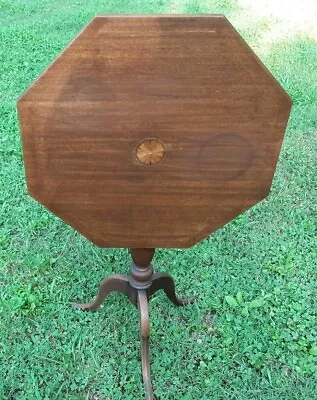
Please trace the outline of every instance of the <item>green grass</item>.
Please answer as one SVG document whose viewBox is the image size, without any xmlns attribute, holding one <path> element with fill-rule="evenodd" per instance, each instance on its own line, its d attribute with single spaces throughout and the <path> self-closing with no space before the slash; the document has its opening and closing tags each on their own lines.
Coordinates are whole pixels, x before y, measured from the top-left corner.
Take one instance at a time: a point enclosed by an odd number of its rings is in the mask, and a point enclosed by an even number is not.
<svg viewBox="0 0 317 400">
<path fill-rule="evenodd" d="M 110 296 L 98 313 L 86 313 L 70 308 L 69 303 L 75 299 L 85 300 L 94 297 L 100 280 L 111 272 L 126 272 L 129 261 L 128 252 L 118 249 L 101 249 L 94 246 L 30 198 L 26 190 L 15 100 L 95 13 L 146 13 L 185 12 L 189 13 L 222 12 L 228 16 L 293 98 L 295 102 L 270 197 L 189 250 L 159 250 L 155 259 L 156 269 L 172 273 L 176 278 L 179 292 L 185 295 L 196 294 L 198 299 L 194 305 L 180 309 L 173 307 L 161 293 L 151 300 L 151 357 L 155 391 L 158 399 L 246 400 L 317 399 L 317 201 L 316 161 L 317 157 L 317 42 L 304 34 L 298 34 L 261 46 L 261 37 L 275 21 L 247 19 L 244 9 L 233 0 L 159 1 L 133 0 L 92 1 L 76 0 L 0 0 L 0 262 L 0 400 L 84 399 L 97 400 L 141 399 L 143 395 L 138 344 L 138 314 L 122 295 L 116 294 Z"/>
</svg>

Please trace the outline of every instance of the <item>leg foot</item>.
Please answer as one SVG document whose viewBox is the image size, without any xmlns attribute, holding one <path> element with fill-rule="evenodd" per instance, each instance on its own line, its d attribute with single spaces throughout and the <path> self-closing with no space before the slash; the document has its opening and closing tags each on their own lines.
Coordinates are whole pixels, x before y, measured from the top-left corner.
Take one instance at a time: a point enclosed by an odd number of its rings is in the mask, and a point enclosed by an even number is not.
<svg viewBox="0 0 317 400">
<path fill-rule="evenodd" d="M 106 278 L 101 282 L 99 292 L 94 302 L 83 304 L 78 303 L 73 305 L 83 310 L 97 310 L 110 292 L 115 291 L 123 293 L 130 299 L 131 303 L 138 307 L 140 315 L 140 329 L 141 351 L 142 373 L 145 392 L 145 400 L 154 400 L 150 369 L 149 342 L 150 334 L 149 311 L 148 301 L 149 297 L 162 288 L 172 303 L 178 306 L 183 306 L 191 303 L 196 299 L 193 297 L 182 299 L 178 298 L 175 291 L 175 284 L 172 276 L 166 273 L 157 273 L 153 274 L 153 269 L 150 263 L 154 253 L 154 249 L 147 250 L 141 252 L 134 248 L 133 256 L 133 260 L 138 263 L 132 269 L 131 275 L 115 274 Z"/>
<path fill-rule="evenodd" d="M 138 290 L 138 307 L 140 314 L 140 331 L 141 349 L 141 353 L 142 371 L 145 393 L 145 400 L 153 400 L 153 390 L 151 380 L 150 369 L 149 346 L 150 325 L 149 320 L 148 300 L 146 290 Z"/>
<path fill-rule="evenodd" d="M 87 310 L 89 311 L 98 309 L 104 300 L 110 292 L 117 291 L 122 293 L 128 296 L 131 302 L 136 306 L 137 302 L 137 298 L 136 289 L 130 286 L 129 279 L 128 275 L 120 274 L 114 274 L 104 279 L 102 282 L 101 281 L 99 292 L 96 298 L 93 302 L 83 304 L 79 303 L 75 303 L 74 306 L 83 310 Z"/>
<path fill-rule="evenodd" d="M 172 303 L 178 306 L 182 306 L 190 304 L 196 299 L 192 297 L 181 299 L 176 296 L 174 280 L 172 276 L 166 273 L 154 273 L 153 279 L 151 287 L 147 291 L 148 295 L 150 296 L 160 289 L 163 289 L 165 293 Z"/>
</svg>

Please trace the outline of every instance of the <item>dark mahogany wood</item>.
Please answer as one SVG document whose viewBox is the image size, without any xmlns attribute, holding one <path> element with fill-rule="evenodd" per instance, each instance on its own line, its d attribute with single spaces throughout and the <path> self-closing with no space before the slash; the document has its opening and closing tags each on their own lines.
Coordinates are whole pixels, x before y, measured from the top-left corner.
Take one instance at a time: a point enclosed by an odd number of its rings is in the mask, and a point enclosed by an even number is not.
<svg viewBox="0 0 317 400">
<path fill-rule="evenodd" d="M 29 194 L 96 244 L 105 247 L 147 248 L 164 247 L 189 247 L 268 195 L 291 106 L 291 100 L 242 39 L 224 16 L 98 16 L 89 24 L 19 100 L 18 105 Z"/>
<path fill-rule="evenodd" d="M 291 100 L 234 29 L 225 17 L 218 15 L 201 16 L 98 16 L 87 26 L 18 101 L 18 107 L 28 188 L 33 197 L 96 244 L 105 247 L 126 247 L 131 249 L 132 262 L 129 275 L 115 274 L 102 280 L 97 298 L 91 303 L 75 305 L 83 310 L 96 310 L 111 291 L 124 293 L 140 311 L 141 360 L 146 399 L 154 400 L 150 374 L 149 345 L 150 326 L 148 299 L 161 288 L 176 306 L 192 303 L 193 298 L 182 300 L 176 297 L 174 279 L 167 273 L 154 273 L 152 263 L 155 247 L 189 247 L 265 197 L 270 188 L 291 106 Z"/>
<path fill-rule="evenodd" d="M 153 249 L 142 248 L 138 248 L 136 249 L 130 249 L 132 259 L 134 263 L 135 264 L 141 267 L 147 267 L 151 262 L 154 256 L 155 251 L 154 247 Z"/>
<path fill-rule="evenodd" d="M 129 275 L 121 274 L 113 274 L 106 278 L 101 282 L 98 294 L 94 301 L 87 303 L 75 303 L 74 306 L 83 310 L 90 311 L 98 309 L 109 294 L 115 291 L 123 293 L 130 299 L 131 303 L 138 308 L 140 316 L 140 337 L 141 351 L 142 373 L 146 400 L 153 400 L 153 391 L 150 370 L 150 364 L 149 343 L 150 337 L 149 298 L 159 290 L 163 290 L 172 303 L 178 306 L 182 306 L 190 304 L 196 299 L 193 297 L 182 299 L 178 298 L 175 291 L 175 284 L 172 276 L 166 273 L 154 273 L 151 263 L 155 249 L 131 249 L 132 262 Z M 140 265 L 135 263 L 140 261 Z"/>
</svg>

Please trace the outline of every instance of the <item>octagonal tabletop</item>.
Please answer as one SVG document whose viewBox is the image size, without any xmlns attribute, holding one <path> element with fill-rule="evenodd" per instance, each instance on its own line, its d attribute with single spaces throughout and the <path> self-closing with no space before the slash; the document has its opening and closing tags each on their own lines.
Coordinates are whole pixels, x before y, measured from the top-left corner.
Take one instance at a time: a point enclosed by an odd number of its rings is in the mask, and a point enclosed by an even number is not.
<svg viewBox="0 0 317 400">
<path fill-rule="evenodd" d="M 291 100 L 242 39 L 225 17 L 217 15 L 202 16 L 96 16 L 19 100 L 18 106 L 29 194 L 96 244 L 105 247 L 189 247 L 267 196 L 270 188 L 291 106 Z"/>
</svg>

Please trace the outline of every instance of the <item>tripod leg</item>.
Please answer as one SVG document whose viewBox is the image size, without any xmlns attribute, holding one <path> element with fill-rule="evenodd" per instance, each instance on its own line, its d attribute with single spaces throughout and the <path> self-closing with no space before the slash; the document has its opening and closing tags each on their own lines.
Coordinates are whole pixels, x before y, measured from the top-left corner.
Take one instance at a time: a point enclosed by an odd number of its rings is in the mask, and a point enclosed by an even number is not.
<svg viewBox="0 0 317 400">
<path fill-rule="evenodd" d="M 155 273 L 153 277 L 152 285 L 148 290 L 148 294 L 149 296 L 153 294 L 160 289 L 164 290 L 165 293 L 172 303 L 178 306 L 182 306 L 187 305 L 192 303 L 195 299 L 194 297 L 184 298 L 186 299 L 181 299 L 176 296 L 174 280 L 172 276 L 166 273 Z"/>
<path fill-rule="evenodd" d="M 140 331 L 141 349 L 141 353 L 142 371 L 145 393 L 145 400 L 153 400 L 153 392 L 151 380 L 150 370 L 149 347 L 150 324 L 149 321 L 148 298 L 145 290 L 138 290 L 138 299 L 137 303 L 140 314 Z"/>
<path fill-rule="evenodd" d="M 128 296 L 132 304 L 136 305 L 136 289 L 132 288 L 129 283 L 128 275 L 118 274 L 114 274 L 104 279 L 102 282 L 101 281 L 99 292 L 95 300 L 92 302 L 84 304 L 79 303 L 75 303 L 74 306 L 81 309 L 90 311 L 98 309 L 104 300 L 110 292 L 117 291 L 122 293 Z"/>
</svg>

